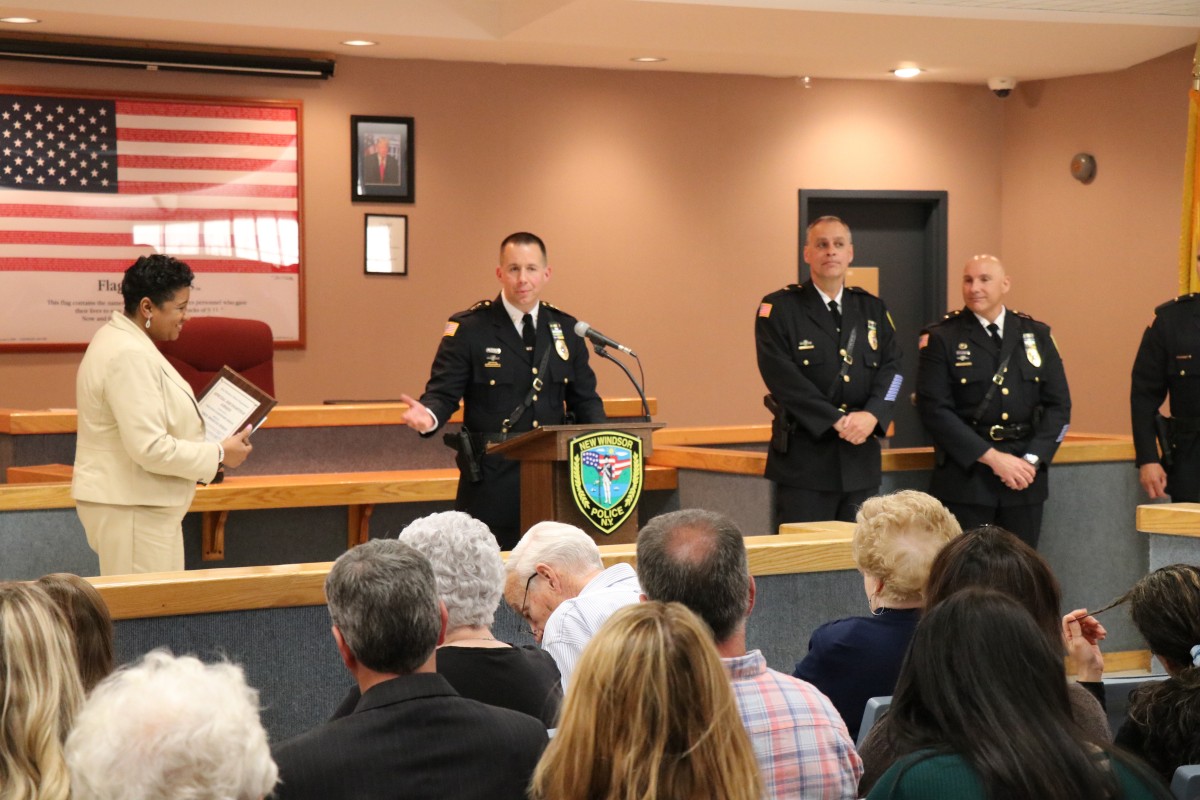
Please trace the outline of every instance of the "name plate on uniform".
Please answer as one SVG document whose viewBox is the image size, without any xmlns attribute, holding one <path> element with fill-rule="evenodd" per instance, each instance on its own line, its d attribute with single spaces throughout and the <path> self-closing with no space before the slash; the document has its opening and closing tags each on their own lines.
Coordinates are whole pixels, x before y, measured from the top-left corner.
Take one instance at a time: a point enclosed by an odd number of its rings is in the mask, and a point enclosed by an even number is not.
<svg viewBox="0 0 1200 800">
<path fill-rule="evenodd" d="M 570 477 L 571 494 L 581 514 L 603 535 L 610 535 L 635 513 L 644 482 L 644 467 L 641 438 L 617 431 L 597 431 L 571 439 L 569 443 Z"/>
</svg>

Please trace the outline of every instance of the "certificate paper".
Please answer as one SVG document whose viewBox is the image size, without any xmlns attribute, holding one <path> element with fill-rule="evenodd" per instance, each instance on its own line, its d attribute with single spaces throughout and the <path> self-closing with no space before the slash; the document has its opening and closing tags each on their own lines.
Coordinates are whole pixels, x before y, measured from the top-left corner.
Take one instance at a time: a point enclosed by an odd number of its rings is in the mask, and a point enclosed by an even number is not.
<svg viewBox="0 0 1200 800">
<path fill-rule="evenodd" d="M 269 411 L 275 406 L 277 401 L 226 365 L 204 390 L 198 400 L 198 406 L 205 425 L 205 438 L 207 442 L 220 443 L 244 428 L 249 424 L 256 428 L 264 421 Z"/>
</svg>

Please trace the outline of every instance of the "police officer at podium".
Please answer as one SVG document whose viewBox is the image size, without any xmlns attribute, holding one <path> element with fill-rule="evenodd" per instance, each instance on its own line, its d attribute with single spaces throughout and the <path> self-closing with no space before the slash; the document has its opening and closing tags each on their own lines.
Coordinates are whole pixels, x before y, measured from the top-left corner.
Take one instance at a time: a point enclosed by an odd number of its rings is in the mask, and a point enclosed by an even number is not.
<svg viewBox="0 0 1200 800">
<path fill-rule="evenodd" d="M 846 272 L 853 258 L 851 231 L 840 218 L 825 215 L 809 225 L 803 254 L 812 278 L 767 295 L 759 306 L 755 330 L 758 367 L 769 393 L 764 400 L 774 417 L 765 476 L 775 484 L 775 523 L 833 520 L 853 521 L 860 503 L 879 492 L 881 480 L 881 449 L 879 441 L 890 423 L 901 383 L 900 354 L 893 323 L 882 300 L 860 288 L 845 286 Z"/>
<path fill-rule="evenodd" d="M 916 402 L 921 420 L 934 441 L 936 461 L 930 492 L 947 506 L 965 530 L 987 523 L 1007 528 L 1035 548 L 1040 534 L 1043 505 L 1048 493 L 1048 467 L 1069 426 L 1071 403 L 1064 368 L 1048 326 L 1024 314 L 1006 308 L 1003 299 L 1011 285 L 1002 263 L 992 255 L 975 255 L 965 264 L 962 287 L 965 308 L 950 313 L 921 333 Z"/>
<path fill-rule="evenodd" d="M 1200 292 L 1181 296 L 1156 307 L 1154 320 L 1144 333 L 1133 367 L 1130 398 L 1133 436 L 1140 482 L 1150 499 L 1170 495 L 1173 502 L 1200 502 Z M 1165 418 L 1159 414 L 1159 408 L 1169 394 L 1171 417 Z"/>
<path fill-rule="evenodd" d="M 503 549 L 510 550 L 520 538 L 520 464 L 499 455 L 485 455 L 487 445 L 538 427 L 568 422 L 597 423 L 607 421 L 583 339 L 574 333 L 576 319 L 539 299 L 551 273 L 543 241 L 533 233 L 520 232 L 503 239 L 496 275 L 502 290 L 496 299 L 480 301 L 467 310 L 453 315 L 445 326 L 429 380 L 419 401 L 403 394 L 400 398 L 410 406 L 403 418 L 406 424 L 426 437 L 434 434 L 457 409 L 460 399 L 465 404 L 462 434 L 446 434 L 447 443 L 455 448 L 460 475 L 455 507 L 488 524 Z"/>
</svg>

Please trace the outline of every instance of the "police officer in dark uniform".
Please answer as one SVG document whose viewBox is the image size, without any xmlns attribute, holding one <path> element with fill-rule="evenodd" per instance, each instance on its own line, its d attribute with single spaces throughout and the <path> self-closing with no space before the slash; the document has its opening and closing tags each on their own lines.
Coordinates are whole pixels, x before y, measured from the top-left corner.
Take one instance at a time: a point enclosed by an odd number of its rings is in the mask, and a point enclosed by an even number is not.
<svg viewBox="0 0 1200 800">
<path fill-rule="evenodd" d="M 962 285 L 965 308 L 951 313 L 922 332 L 917 380 L 917 405 L 921 420 L 935 442 L 936 461 L 930 491 L 954 513 L 964 530 L 988 523 L 1005 527 L 1035 548 L 1040 534 L 1043 504 L 1048 494 L 1047 468 L 1070 425 L 1070 396 L 1063 365 L 1048 326 L 1004 307 L 1003 297 L 1011 285 L 1001 262 L 993 256 L 979 255 L 966 262 Z"/>
<path fill-rule="evenodd" d="M 1133 366 L 1130 398 L 1133 436 L 1140 481 L 1150 498 L 1158 498 L 1169 494 L 1173 502 L 1200 502 L 1200 295 L 1193 292 L 1157 306 L 1152 324 L 1146 329 Z M 1169 393 L 1171 418 L 1159 416 L 1159 409 Z M 1163 456 L 1158 455 L 1162 443 Z"/>
<path fill-rule="evenodd" d="M 606 417 L 583 339 L 574 333 L 575 319 L 538 299 L 551 274 L 543 241 L 529 232 L 511 234 L 502 242 L 497 276 L 503 289 L 497 299 L 482 301 L 448 320 L 426 387 L 419 401 L 402 394 L 409 407 L 403 421 L 426 437 L 435 433 L 464 401 L 463 435 L 447 435 L 457 451 L 460 476 L 455 507 L 488 524 L 503 549 L 511 549 L 520 538 L 520 486 L 519 463 L 497 455 L 484 455 L 487 444 L 543 425 L 604 422 Z"/>
<path fill-rule="evenodd" d="M 759 307 L 755 330 L 758 367 L 769 392 L 765 400 L 775 417 L 765 476 L 775 483 L 775 523 L 832 520 L 853 521 L 859 504 L 879 491 L 881 477 L 880 437 L 885 435 L 901 385 L 900 353 L 891 319 L 883 302 L 864 290 L 844 286 L 846 271 L 854 255 L 849 227 L 835 216 L 817 218 L 808 228 L 804 257 L 810 268 L 811 280 L 767 295 Z"/>
</svg>

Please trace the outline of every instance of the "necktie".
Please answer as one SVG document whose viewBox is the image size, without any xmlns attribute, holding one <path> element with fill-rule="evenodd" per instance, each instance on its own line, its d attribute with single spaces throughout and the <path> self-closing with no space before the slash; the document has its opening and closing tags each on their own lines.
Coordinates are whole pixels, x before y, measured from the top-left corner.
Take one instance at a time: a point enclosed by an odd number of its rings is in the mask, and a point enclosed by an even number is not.
<svg viewBox="0 0 1200 800">
<path fill-rule="evenodd" d="M 531 314 L 527 313 L 522 317 L 522 336 L 526 350 L 529 352 L 534 352 L 536 339 L 534 323 Z"/>
<path fill-rule="evenodd" d="M 828 306 L 832 314 L 834 320 L 835 326 L 840 333 L 842 324 L 842 315 L 838 308 L 838 303 L 834 300 L 830 300 Z"/>
<path fill-rule="evenodd" d="M 379 159 L 380 175 L 380 182 L 384 182 L 386 174 L 386 157 Z"/>
<path fill-rule="evenodd" d="M 998 350 L 1002 348 L 1002 340 L 999 334 L 999 329 L 997 324 L 993 322 L 987 325 L 987 329 L 991 337 L 991 338 Z"/>
</svg>

